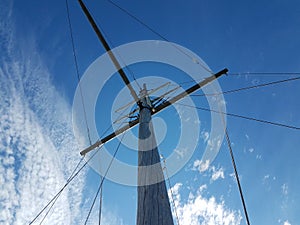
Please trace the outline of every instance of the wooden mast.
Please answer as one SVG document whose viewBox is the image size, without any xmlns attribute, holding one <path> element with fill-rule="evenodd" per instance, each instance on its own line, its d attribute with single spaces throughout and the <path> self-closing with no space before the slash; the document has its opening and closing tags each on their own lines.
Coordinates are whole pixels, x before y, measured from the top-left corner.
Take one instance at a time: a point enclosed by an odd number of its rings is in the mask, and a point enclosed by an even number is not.
<svg viewBox="0 0 300 225">
<path fill-rule="evenodd" d="M 147 93 L 147 91 L 145 83 L 141 92 L 141 103 L 139 117 L 139 133 L 138 156 L 138 195 L 137 216 L 136 225 L 174 225 L 167 191 L 163 173 L 160 163 L 160 158 L 155 138 L 155 136 L 151 119 L 152 106 Z M 156 165 L 153 169 L 150 167 Z"/>
</svg>

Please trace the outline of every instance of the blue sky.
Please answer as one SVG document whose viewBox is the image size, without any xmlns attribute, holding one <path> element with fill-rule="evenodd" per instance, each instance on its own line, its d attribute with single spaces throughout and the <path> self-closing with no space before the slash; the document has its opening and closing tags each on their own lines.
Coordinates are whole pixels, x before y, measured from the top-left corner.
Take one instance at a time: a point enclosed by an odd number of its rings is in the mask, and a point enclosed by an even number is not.
<svg viewBox="0 0 300 225">
<path fill-rule="evenodd" d="M 25 224 L 29 222 L 65 182 L 80 158 L 79 152 L 87 142 L 86 130 L 78 130 L 83 135 L 81 140 L 74 136 L 72 120 L 72 104 L 77 84 L 67 19 L 65 2 L 56 0 L 45 2 L 1 1 L 0 6 L 0 66 L 0 109 L 1 155 L 0 174 L 0 224 Z M 300 72 L 300 46 L 300 4 L 296 1 L 276 1 L 144 1 L 116 2 L 169 40 L 185 47 L 198 54 L 215 73 L 226 67 L 231 72 L 218 80 L 223 91 L 289 78 L 297 75 L 229 75 L 234 73 L 269 72 Z M 298 164 L 300 142 L 299 131 L 227 116 L 227 126 L 237 163 L 251 224 L 268 224 L 295 225 L 300 224 L 297 214 L 300 210 L 299 179 L 300 168 Z M 209 144 L 209 138 L 211 114 L 204 111 L 198 111 L 200 131 L 198 144 L 192 157 L 182 170 L 170 179 L 180 224 L 246 224 L 226 142 L 222 142 L 219 153 L 209 167 L 204 169 L 199 166 L 205 147 Z M 300 127 L 299 116 L 299 80 L 290 82 L 224 95 L 227 112 Z M 80 224 L 85 218 L 99 183 L 99 175 L 90 167 L 85 169 L 63 194 L 47 218 L 44 224 Z M 161 39 L 106 1 L 85 1 L 113 47 L 135 41 Z M 134 224 L 136 207 L 136 188 L 121 185 L 108 180 L 104 184 L 103 224 Z M 92 62 L 104 53 L 103 49 L 76 2 L 69 2 L 80 76 Z M 168 131 L 160 146 L 161 152 L 166 157 L 177 144 L 173 141 L 179 137 L 180 115 L 189 118 L 190 108 L 181 106 L 179 115 L 173 107 L 157 115 L 159 128 L 164 125 Z M 111 122 L 111 103 L 123 86 L 121 79 L 115 75 L 103 89 L 97 103 L 95 115 L 98 133 L 102 133 Z M 136 78 L 159 75 L 178 83 L 191 80 L 188 76 L 173 68 L 149 63 L 131 66 Z M 129 163 L 136 163 L 136 152 L 122 146 L 116 158 Z M 195 106 L 209 107 L 205 97 L 193 96 Z M 112 154 L 118 142 L 113 140 L 106 146 Z M 97 203 L 89 224 L 94 224 L 97 219 Z M 93 133 L 92 138 L 95 142 L 97 133 Z M 154 82 L 153 87 L 162 85 Z M 84 95 L 89 90 L 83 89 Z"/>
</svg>

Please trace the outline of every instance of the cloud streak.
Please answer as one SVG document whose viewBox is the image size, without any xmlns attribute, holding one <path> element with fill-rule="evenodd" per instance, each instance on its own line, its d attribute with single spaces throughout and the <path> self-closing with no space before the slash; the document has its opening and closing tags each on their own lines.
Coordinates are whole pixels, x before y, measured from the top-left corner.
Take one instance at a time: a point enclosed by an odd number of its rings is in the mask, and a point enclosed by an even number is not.
<svg viewBox="0 0 300 225">
<path fill-rule="evenodd" d="M 38 212 L 63 185 L 79 159 L 78 155 L 77 142 L 73 135 L 71 119 L 71 107 L 55 88 L 51 82 L 50 75 L 34 45 L 34 40 L 26 39 L 27 46 L 22 46 L 16 41 L 11 20 L 12 11 L 11 4 L 1 3 L 0 44 L 1 53 L 0 76 L 0 153 L 1 158 L 0 171 L 0 224 L 28 224 Z M 80 216 L 81 196 L 84 183 L 84 176 L 81 176 L 63 193 L 50 213 L 49 220 L 45 219 L 44 224 L 73 224 Z"/>
</svg>

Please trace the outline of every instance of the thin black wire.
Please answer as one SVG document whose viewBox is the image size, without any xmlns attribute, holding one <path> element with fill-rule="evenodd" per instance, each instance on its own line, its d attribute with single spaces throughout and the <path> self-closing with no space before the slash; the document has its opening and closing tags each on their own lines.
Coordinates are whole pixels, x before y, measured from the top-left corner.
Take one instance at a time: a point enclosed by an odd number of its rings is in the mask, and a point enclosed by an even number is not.
<svg viewBox="0 0 300 225">
<path fill-rule="evenodd" d="M 71 41 L 72 45 L 72 49 L 73 53 L 75 66 L 78 83 L 82 105 L 84 113 L 84 119 L 86 126 L 88 137 L 91 146 L 91 141 L 90 132 L 87 120 L 87 118 L 85 106 L 83 95 L 83 93 L 80 81 L 80 76 L 79 74 L 78 63 L 75 48 L 73 33 L 70 16 L 68 0 L 66 0 L 66 7 L 67 13 L 68 23 L 70 34 Z"/>
<path fill-rule="evenodd" d="M 122 62 L 124 65 L 124 67 L 128 70 L 132 77 L 134 81 L 140 89 L 140 90 L 142 89 L 141 86 L 137 80 L 134 73 L 125 62 L 122 57 L 117 51 L 113 51 L 114 54 L 118 56 L 118 60 Z M 104 36 L 108 37 L 108 36 L 105 31 L 101 26 L 100 24 L 96 25 L 99 27 L 102 32 Z M 111 40 L 110 41 L 107 37 L 106 40 L 109 44 L 109 46 L 113 47 L 114 45 Z"/>
<path fill-rule="evenodd" d="M 121 7 L 121 6 L 110 0 L 105 0 L 116 7 L 135 20 L 142 25 L 148 29 L 156 35 L 162 39 L 168 42 L 169 43 L 180 52 L 189 58 L 193 61 L 195 61 L 196 59 L 181 49 L 171 42 L 166 38 L 158 32 L 156 31 L 148 25 L 141 20 L 125 9 Z M 200 62 L 197 60 L 196 63 L 200 65 L 200 66 L 211 74 L 213 74 L 213 72 L 208 68 Z"/>
<path fill-rule="evenodd" d="M 250 225 L 250 223 L 249 218 L 243 193 L 237 169 L 234 157 L 232 148 L 230 139 L 228 133 L 227 128 L 225 128 L 225 134 L 227 143 L 230 153 L 232 164 L 234 168 L 234 171 L 236 179 L 237 182 L 240 195 L 243 207 L 246 219 L 248 225 Z"/>
<path fill-rule="evenodd" d="M 70 178 L 66 183 L 58 192 L 45 206 L 37 215 L 29 224 L 29 225 L 33 223 L 41 214 L 61 193 L 68 185 L 81 171 L 88 163 L 98 152 L 102 147 L 101 145 L 94 153 L 85 163 L 75 174 L 71 177 Z M 83 156 L 81 160 L 85 157 Z"/>
<path fill-rule="evenodd" d="M 225 94 L 233 93 L 246 90 L 262 87 L 273 85 L 281 83 L 293 81 L 298 80 L 300 80 L 300 77 L 296 77 L 294 78 L 287 79 L 276 81 L 270 82 L 256 85 L 245 87 L 240 88 L 226 91 L 222 92 L 206 94 L 193 94 L 190 96 L 213 96 Z"/>
<path fill-rule="evenodd" d="M 257 72 L 253 73 L 242 72 L 240 73 L 229 73 L 226 75 L 231 76 L 235 76 L 237 77 L 239 75 L 288 75 L 286 76 L 295 75 L 300 75 L 300 73 L 261 73 Z M 194 82 L 198 83 L 200 81 L 191 80 L 189 81 L 187 81 L 178 83 L 179 85 L 183 85 L 191 83 L 196 83 Z"/>
<path fill-rule="evenodd" d="M 177 208 L 175 204 L 174 195 L 173 191 L 171 187 L 170 177 L 169 176 L 166 164 L 166 160 L 165 160 L 164 156 L 162 156 L 164 164 L 164 167 L 168 182 L 168 184 L 171 194 L 171 198 L 174 209 L 177 222 L 177 225 L 180 225 L 179 220 L 178 214 L 177 212 Z"/>
<path fill-rule="evenodd" d="M 102 200 L 103 192 L 103 187 L 102 187 L 100 192 L 99 205 L 99 223 L 97 224 L 101 225 L 101 221 L 102 211 L 102 206 L 103 198 Z M 101 177 L 101 181 L 103 179 L 102 175 Z"/>
<path fill-rule="evenodd" d="M 62 192 L 59 193 L 59 194 L 52 203 L 52 204 L 48 210 L 47 211 L 40 223 L 40 225 L 41 225 L 51 210 L 60 196 Z M 84 157 L 82 157 L 78 164 L 77 164 L 75 168 L 67 180 L 68 181 L 74 174 L 82 161 L 83 161 Z"/>
<path fill-rule="evenodd" d="M 92 210 L 96 201 L 96 200 L 101 188 L 102 188 L 103 183 L 110 168 L 113 162 L 113 160 L 114 160 L 119 149 L 122 141 L 126 133 L 127 132 L 124 132 L 121 139 L 118 144 L 116 149 L 111 160 L 105 173 L 101 180 L 100 184 L 97 191 L 92 204 L 89 211 L 86 219 L 84 225 L 86 225 L 90 216 Z"/>
<path fill-rule="evenodd" d="M 241 75 L 245 76 L 250 75 L 275 75 L 275 76 L 279 75 L 283 76 L 284 75 L 299 75 L 300 73 L 298 72 L 299 73 L 295 72 L 242 72 L 238 73 L 228 73 L 228 75 L 232 75 L 237 76 Z"/>
<path fill-rule="evenodd" d="M 50 212 L 54 205 L 58 199 L 60 195 L 62 192 L 55 198 L 55 199 L 50 207 L 47 211 L 46 213 L 39 224 L 40 225 L 41 225 L 47 216 Z"/>
<path fill-rule="evenodd" d="M 142 90 L 142 88 L 138 81 L 137 80 L 134 73 L 130 68 L 125 62 L 120 54 L 116 51 L 114 52 L 119 56 L 119 60 L 124 64 L 126 69 L 128 70 L 132 77 L 135 83 L 136 83 L 140 90 Z"/>
<path fill-rule="evenodd" d="M 76 173 L 73 170 L 72 176 L 70 176 L 69 181 L 68 179 L 66 183 L 58 192 L 45 206 L 36 216 L 29 224 L 29 225 L 33 223 L 53 201 L 57 201 L 55 200 L 67 186 L 79 173 L 88 163 L 96 154 L 102 147 L 101 145 L 94 153 L 86 162 Z M 105 135 L 112 126 L 111 124 L 103 133 L 101 136 L 102 138 Z M 84 158 L 84 156 L 83 156 L 80 161 L 81 162 Z M 78 165 L 75 167 L 78 168 Z"/>
<path fill-rule="evenodd" d="M 33 223 L 53 201 L 58 197 L 67 186 L 79 173 L 86 165 L 90 160 L 90 159 L 94 157 L 95 153 L 75 174 L 74 171 L 76 170 L 74 170 L 72 174 L 74 175 L 70 176 L 66 183 L 58 192 L 45 206 L 36 216 L 29 224 L 29 225 Z M 77 169 L 79 165 L 82 161 L 84 158 L 83 156 L 77 165 L 75 169 L 76 169 Z"/>
<path fill-rule="evenodd" d="M 221 114 L 230 116 L 244 119 L 252 121 L 254 121 L 267 124 L 278 126 L 291 129 L 300 130 L 300 127 L 292 126 L 293 125 L 288 125 L 280 123 L 268 121 L 267 120 L 257 119 L 252 117 L 248 117 L 231 113 L 224 112 L 215 110 L 209 109 L 206 108 L 193 106 L 180 103 L 173 103 L 176 104 L 184 106 L 198 109 L 203 111 L 207 111 Z"/>
<path fill-rule="evenodd" d="M 77 165 L 72 174 L 67 182 L 58 192 L 45 206 L 37 215 L 29 224 L 29 225 L 33 223 L 53 201 L 56 201 L 56 199 L 67 186 L 79 173 L 88 163 L 97 153 L 103 146 L 103 145 L 99 147 L 98 147 L 96 151 L 94 153 L 86 162 L 75 174 L 75 169 L 78 168 L 79 165 Z M 103 137 L 110 129 L 112 127 L 112 123 L 102 134 L 100 137 Z M 83 156 L 80 161 L 81 162 L 84 158 L 84 156 Z M 102 138 L 99 138 L 99 139 L 100 140 Z M 119 127 L 120 128 L 121 124 Z"/>
<path fill-rule="evenodd" d="M 225 134 L 227 143 L 231 158 L 231 161 L 233 166 L 236 179 L 240 195 L 240 196 L 242 203 L 244 211 L 245 217 L 246 217 L 247 225 L 250 225 L 249 217 L 248 214 L 244 197 L 238 173 L 237 168 L 235 161 L 233 152 L 231 143 L 225 121 L 224 114 L 221 114 L 222 122 L 222 123 L 224 127 Z M 221 113 L 220 105 L 217 106 L 219 106 L 219 110 Z"/>
</svg>

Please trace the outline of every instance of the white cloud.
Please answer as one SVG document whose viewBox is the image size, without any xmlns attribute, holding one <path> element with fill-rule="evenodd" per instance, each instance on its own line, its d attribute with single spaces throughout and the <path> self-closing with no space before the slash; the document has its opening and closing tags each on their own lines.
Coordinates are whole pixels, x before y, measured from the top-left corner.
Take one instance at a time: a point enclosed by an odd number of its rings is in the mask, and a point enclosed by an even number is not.
<svg viewBox="0 0 300 225">
<path fill-rule="evenodd" d="M 192 170 L 196 171 L 200 171 L 198 172 L 202 173 L 206 171 L 212 172 L 211 173 L 211 181 L 215 181 L 219 179 L 224 179 L 225 177 L 224 173 L 224 169 L 225 168 L 221 167 L 217 169 L 215 166 L 211 166 L 210 168 L 210 164 L 209 160 L 207 160 L 204 162 L 201 160 L 195 160 L 193 164 Z"/>
<path fill-rule="evenodd" d="M 212 181 L 216 181 L 216 180 L 221 178 L 222 179 L 226 178 L 224 176 L 224 169 L 222 167 L 218 169 L 217 170 L 214 166 L 210 169 L 212 170 L 212 174 L 211 179 Z"/>
<path fill-rule="evenodd" d="M 214 196 L 207 198 L 203 197 L 201 193 L 203 190 L 202 185 L 199 189 L 196 194 L 192 193 L 189 194 L 189 198 L 187 202 L 181 202 L 181 196 L 179 192 L 182 185 L 181 183 L 176 183 L 172 189 L 173 194 L 177 213 L 179 221 L 179 224 L 184 225 L 199 225 L 197 224 L 206 225 L 212 225 L 210 224 L 219 225 L 236 225 L 240 224 L 242 218 L 239 212 L 231 210 L 227 208 L 224 201 L 218 202 Z"/>
<path fill-rule="evenodd" d="M 288 220 L 284 222 L 283 225 L 290 225 L 292 224 L 288 222 Z"/>
<path fill-rule="evenodd" d="M 284 195 L 288 195 L 288 186 L 285 182 L 281 187 L 282 193 Z"/>
<path fill-rule="evenodd" d="M 193 166 L 192 170 L 197 170 L 201 173 L 205 171 L 209 168 L 210 163 L 209 160 L 207 160 L 204 162 L 201 161 L 203 160 L 195 160 L 193 164 Z"/>
<path fill-rule="evenodd" d="M 205 184 L 203 185 L 201 185 L 199 189 L 200 193 L 201 193 L 205 190 L 207 189 L 207 185 Z"/>
</svg>

